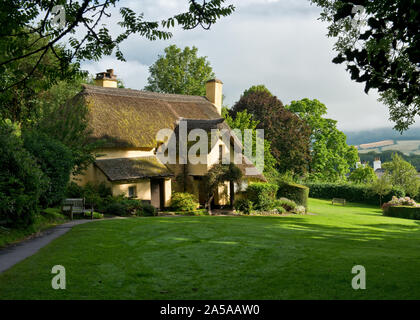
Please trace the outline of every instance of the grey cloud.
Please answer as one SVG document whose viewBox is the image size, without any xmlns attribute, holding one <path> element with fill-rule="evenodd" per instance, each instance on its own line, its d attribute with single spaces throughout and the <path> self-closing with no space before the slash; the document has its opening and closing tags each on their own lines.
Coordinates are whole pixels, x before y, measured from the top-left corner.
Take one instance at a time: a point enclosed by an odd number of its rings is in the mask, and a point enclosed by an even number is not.
<svg viewBox="0 0 420 320">
<path fill-rule="evenodd" d="M 173 38 L 168 41 L 150 41 L 137 37 L 131 38 L 121 46 L 130 66 L 126 69 L 109 57 L 99 64 L 91 62 L 84 64 L 92 70 L 98 66 L 102 68 L 115 66 L 116 71 L 130 88 L 143 89 L 148 76 L 147 67 L 154 62 L 166 46 L 174 44 L 180 47 L 189 46 L 197 46 L 201 55 L 207 56 L 218 78 L 223 79 L 226 102 L 230 105 L 237 101 L 244 90 L 255 84 L 264 84 L 286 104 L 293 100 L 305 98 L 317 99 L 326 104 L 329 111 L 329 116 L 337 120 L 340 129 L 351 130 L 364 129 L 376 127 L 393 126 L 388 120 L 389 116 L 386 107 L 377 102 L 377 95 L 373 92 L 367 95 L 363 92 L 363 85 L 351 81 L 343 65 L 335 65 L 331 61 L 335 54 L 333 50 L 334 39 L 326 38 L 326 25 L 318 20 L 319 9 L 311 5 L 305 0 L 260 1 L 252 0 L 236 0 L 232 2 L 238 7 L 237 11 L 231 16 L 221 20 L 208 31 L 197 29 L 189 31 L 175 30 Z M 167 7 L 163 6 L 164 1 L 135 1 L 139 10 L 141 3 L 147 10 L 144 15 L 158 14 L 165 17 L 179 11 L 184 1 L 168 1 L 171 5 Z M 130 1 L 123 1 L 122 5 L 130 5 Z"/>
</svg>

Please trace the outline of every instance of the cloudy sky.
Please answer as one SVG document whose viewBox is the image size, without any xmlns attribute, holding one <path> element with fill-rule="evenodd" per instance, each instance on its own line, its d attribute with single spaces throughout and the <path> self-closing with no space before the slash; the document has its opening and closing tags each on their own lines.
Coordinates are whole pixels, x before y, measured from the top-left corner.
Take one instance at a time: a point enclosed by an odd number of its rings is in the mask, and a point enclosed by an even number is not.
<svg viewBox="0 0 420 320">
<path fill-rule="evenodd" d="M 337 120 L 340 129 L 349 131 L 394 126 L 388 119 L 389 115 L 387 108 L 377 101 L 377 95 L 373 91 L 367 95 L 363 92 L 364 85 L 352 82 L 343 65 L 335 65 L 331 61 L 335 55 L 333 49 L 334 40 L 326 37 L 327 25 L 318 20 L 320 10 L 305 0 L 226 0 L 235 5 L 236 10 L 234 14 L 219 21 L 208 31 L 197 28 L 191 31 L 175 30 L 173 38 L 166 41 L 150 41 L 137 37 L 130 38 L 122 46 L 127 62 L 121 62 L 111 57 L 107 57 L 97 62 L 87 62 L 81 66 L 93 74 L 113 67 L 116 73 L 124 82 L 127 87 L 134 89 L 142 89 L 147 82 L 148 68 L 168 44 L 175 44 L 180 47 L 189 46 L 197 46 L 200 56 L 207 56 L 217 77 L 225 83 L 223 88 L 227 105 L 232 106 L 239 98 L 241 93 L 252 85 L 263 84 L 285 104 L 304 98 L 317 99 L 326 104 L 329 117 Z M 150 20 L 162 19 L 187 10 L 187 0 L 150 0 L 136 1 L 122 0 L 120 4 L 144 13 L 146 18 Z M 110 21 L 107 28 L 117 31 L 117 27 Z"/>
</svg>

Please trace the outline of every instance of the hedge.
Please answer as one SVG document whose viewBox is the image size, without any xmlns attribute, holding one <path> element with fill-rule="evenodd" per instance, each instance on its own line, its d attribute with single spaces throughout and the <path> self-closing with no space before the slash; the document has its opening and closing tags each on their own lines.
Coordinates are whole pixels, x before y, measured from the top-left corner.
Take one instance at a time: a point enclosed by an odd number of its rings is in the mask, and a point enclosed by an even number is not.
<svg viewBox="0 0 420 320">
<path fill-rule="evenodd" d="M 389 207 L 382 212 L 385 216 L 402 218 L 409 219 L 420 220 L 420 207 L 404 206 L 391 206 Z"/>
<path fill-rule="evenodd" d="M 277 195 L 277 199 L 278 198 L 284 197 L 294 201 L 297 204 L 303 206 L 307 209 L 308 203 L 309 192 L 309 188 L 306 186 L 298 184 L 292 183 L 280 183 L 278 187 Z"/>
<path fill-rule="evenodd" d="M 336 198 L 343 198 L 350 202 L 356 202 L 369 204 L 376 205 L 380 205 L 379 195 L 372 192 L 371 188 L 367 185 L 363 185 L 344 183 L 340 184 L 334 183 L 308 183 L 304 184 L 309 188 L 309 196 L 313 198 L 329 199 Z M 392 196 L 400 197 L 404 197 L 405 195 L 404 191 L 400 188 L 394 186 L 389 194 L 383 197 L 382 202 L 383 203 L 391 200 Z"/>
<path fill-rule="evenodd" d="M 255 205 L 255 209 L 262 211 L 269 210 L 273 207 L 277 192 L 278 187 L 276 184 L 264 183 L 253 183 L 248 186 L 246 190 L 247 198 Z"/>
</svg>

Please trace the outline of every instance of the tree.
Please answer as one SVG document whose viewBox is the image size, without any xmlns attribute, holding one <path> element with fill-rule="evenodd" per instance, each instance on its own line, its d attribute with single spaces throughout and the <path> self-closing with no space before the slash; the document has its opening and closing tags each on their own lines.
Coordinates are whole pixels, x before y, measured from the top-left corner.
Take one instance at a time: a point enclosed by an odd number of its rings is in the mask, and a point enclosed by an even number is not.
<svg viewBox="0 0 420 320">
<path fill-rule="evenodd" d="M 357 150 L 353 147 L 346 144 L 346 137 L 343 132 L 339 131 L 336 127 L 337 121 L 323 117 L 327 114 L 327 107 L 316 99 L 312 100 L 306 98 L 298 101 L 293 101 L 284 107 L 294 113 L 301 119 L 305 121 L 309 126 L 311 131 L 311 148 L 310 179 L 325 181 L 335 181 L 345 179 L 345 175 L 350 171 L 349 169 L 355 166 L 358 156 Z"/>
<path fill-rule="evenodd" d="M 13 94 L 12 88 L 19 85 L 26 85 L 37 72 L 44 73 L 43 60 L 48 54 L 54 59 L 55 69 L 48 69 L 49 86 L 53 84 L 57 79 L 64 79 L 78 72 L 79 63 L 84 60 L 99 60 L 102 56 L 114 54 L 120 60 L 125 61 L 124 56 L 119 46 L 130 36 L 135 35 L 151 40 L 162 39 L 169 39 L 173 34 L 168 30 L 177 26 L 187 30 L 200 26 L 207 30 L 220 18 L 232 14 L 235 9 L 232 5 L 224 5 L 225 0 L 209 0 L 201 2 L 194 0 L 188 0 L 189 7 L 187 12 L 180 13 L 161 21 L 149 21 L 145 19 L 143 13 L 137 13 L 127 7 L 119 7 L 119 18 L 120 34 L 113 35 L 106 26 L 106 19 L 111 18 L 113 8 L 118 4 L 119 0 L 44 1 L 32 0 L 20 1 L 10 0 L 3 0 L 0 18 L 2 29 L 0 33 L 0 75 L 9 75 L 14 73 L 8 70 L 18 70 L 17 64 L 25 64 L 25 68 L 14 77 L 0 79 L 0 92 L 7 92 Z M 67 47 L 57 50 L 58 45 L 65 42 Z M 77 68 L 73 69 L 73 63 Z"/>
<path fill-rule="evenodd" d="M 243 96 L 246 96 L 252 93 L 259 92 L 265 92 L 272 96 L 272 93 L 267 89 L 265 85 L 261 84 L 262 85 L 254 85 L 252 86 L 248 89 L 244 91 Z"/>
<path fill-rule="evenodd" d="M 36 101 L 37 103 L 38 117 L 30 122 L 28 126 L 37 131 L 46 135 L 58 141 L 67 147 L 71 152 L 71 157 L 74 163 L 73 174 L 76 175 L 84 171 L 95 159 L 94 150 L 100 147 L 100 142 L 93 143 L 89 140 L 90 130 L 88 122 L 88 109 L 83 100 L 77 94 L 81 91 L 82 83 L 90 82 L 90 78 L 81 77 L 77 77 L 73 79 L 59 82 L 48 90 L 39 94 L 39 96 Z"/>
<path fill-rule="evenodd" d="M 35 160 L 28 151 L 24 149 L 21 134 L 20 127 L 8 120 L 4 121 L 0 121 L 0 162 L 2 166 L 0 173 L 0 220 L 5 220 L 6 223 L 14 227 L 27 227 L 35 221 L 35 217 L 38 212 L 38 204 L 41 193 L 45 190 L 48 179 L 44 175 Z"/>
<path fill-rule="evenodd" d="M 66 189 L 70 179 L 70 174 L 75 165 L 71 150 L 59 141 L 44 133 L 37 131 L 32 128 L 24 130 L 22 136 L 23 136 L 24 148 L 29 151 L 46 177 L 48 177 L 48 184 L 45 189 L 40 195 L 39 204 L 44 207 L 59 205 L 62 200 L 65 196 Z"/>
<path fill-rule="evenodd" d="M 371 185 L 371 189 L 374 194 L 379 194 L 380 206 L 382 206 L 382 198 L 386 195 L 390 193 L 392 189 L 392 185 L 390 181 L 389 176 L 385 175 L 384 175 L 379 178 L 373 181 Z"/>
<path fill-rule="evenodd" d="M 382 167 L 385 169 L 385 173 L 389 178 L 390 182 L 395 186 L 399 186 L 408 194 L 412 197 L 415 197 L 419 192 L 420 183 L 417 177 L 417 171 L 413 165 L 412 165 L 397 154 L 394 154 L 390 162 L 383 163 Z"/>
<path fill-rule="evenodd" d="M 280 100 L 276 97 L 265 91 L 257 91 L 242 96 L 229 112 L 232 117 L 236 117 L 237 113 L 245 110 L 252 115 L 253 121 L 259 121 L 257 125 L 257 129 L 264 129 L 264 136 L 271 144 L 271 150 L 273 155 L 277 162 L 277 167 L 281 173 L 290 171 L 294 174 L 301 174 L 307 171 L 310 160 L 310 153 L 309 149 L 310 137 L 310 129 L 302 119 L 285 108 Z"/>
<path fill-rule="evenodd" d="M 215 76 L 209 63 L 205 57 L 198 57 L 197 54 L 198 49 L 194 46 L 191 50 L 188 46 L 182 50 L 175 45 L 165 48 L 165 56 L 159 56 L 157 61 L 149 68 L 150 75 L 148 79 L 148 84 L 145 88 L 145 90 L 156 92 L 205 96 L 205 83 Z"/>
<path fill-rule="evenodd" d="M 206 206 L 210 215 L 212 216 L 211 203 L 219 189 L 219 187 L 223 185 L 227 181 L 236 183 L 240 183 L 242 177 L 242 173 L 240 169 L 236 165 L 232 164 L 227 165 L 225 164 L 216 164 L 208 171 L 203 180 L 204 184 L 204 188 L 207 192 L 207 197 Z"/>
<path fill-rule="evenodd" d="M 420 36 L 420 1 L 404 0 L 384 0 L 380 1 L 362 0 L 310 0 L 324 9 L 320 19 L 330 23 L 328 36 L 338 38 L 334 48 L 339 54 L 333 59 L 333 63 L 346 63 L 347 69 L 351 75 L 351 79 L 365 84 L 365 92 L 368 93 L 370 89 L 375 88 L 380 92 L 381 99 L 390 109 L 391 118 L 396 124 L 396 129 L 403 131 L 414 122 L 414 117 L 420 113 Z"/>
<path fill-rule="evenodd" d="M 373 168 L 368 165 L 364 165 L 366 166 L 361 166 L 357 168 L 352 171 L 349 177 L 349 180 L 355 183 L 366 184 L 374 182 L 377 178 L 377 177 L 373 169 Z"/>
<path fill-rule="evenodd" d="M 222 112 L 226 122 L 231 129 L 240 129 L 243 138 L 245 129 L 252 130 L 253 144 L 253 150 L 256 150 L 256 143 L 264 143 L 264 175 L 274 175 L 276 172 L 275 166 L 277 162 L 271 153 L 271 143 L 265 139 L 262 142 L 256 134 L 256 129 L 259 121 L 252 120 L 252 115 L 248 114 L 246 110 L 237 113 L 235 118 L 231 117 L 226 109 L 223 110 L 226 110 Z M 254 165 L 257 163 L 254 161 Z"/>
</svg>

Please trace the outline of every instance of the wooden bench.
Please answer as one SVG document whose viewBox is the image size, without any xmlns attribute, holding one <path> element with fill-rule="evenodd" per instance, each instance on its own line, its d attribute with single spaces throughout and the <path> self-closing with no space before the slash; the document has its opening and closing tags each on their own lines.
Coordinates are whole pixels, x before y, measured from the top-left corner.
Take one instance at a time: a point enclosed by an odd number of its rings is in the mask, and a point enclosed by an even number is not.
<svg viewBox="0 0 420 320">
<path fill-rule="evenodd" d="M 86 209 L 85 204 L 85 199 L 83 198 L 75 198 L 71 199 L 64 199 L 61 209 L 63 213 L 68 212 L 72 221 L 74 213 L 81 213 L 84 215 L 85 212 L 90 213 L 91 217 L 92 220 L 93 218 L 93 210 L 94 212 L 93 205 L 92 205 L 90 209 Z"/>
<path fill-rule="evenodd" d="M 332 205 L 334 205 L 334 203 L 338 203 L 344 205 L 346 204 L 346 200 L 341 198 L 333 198 L 332 201 Z"/>
</svg>

